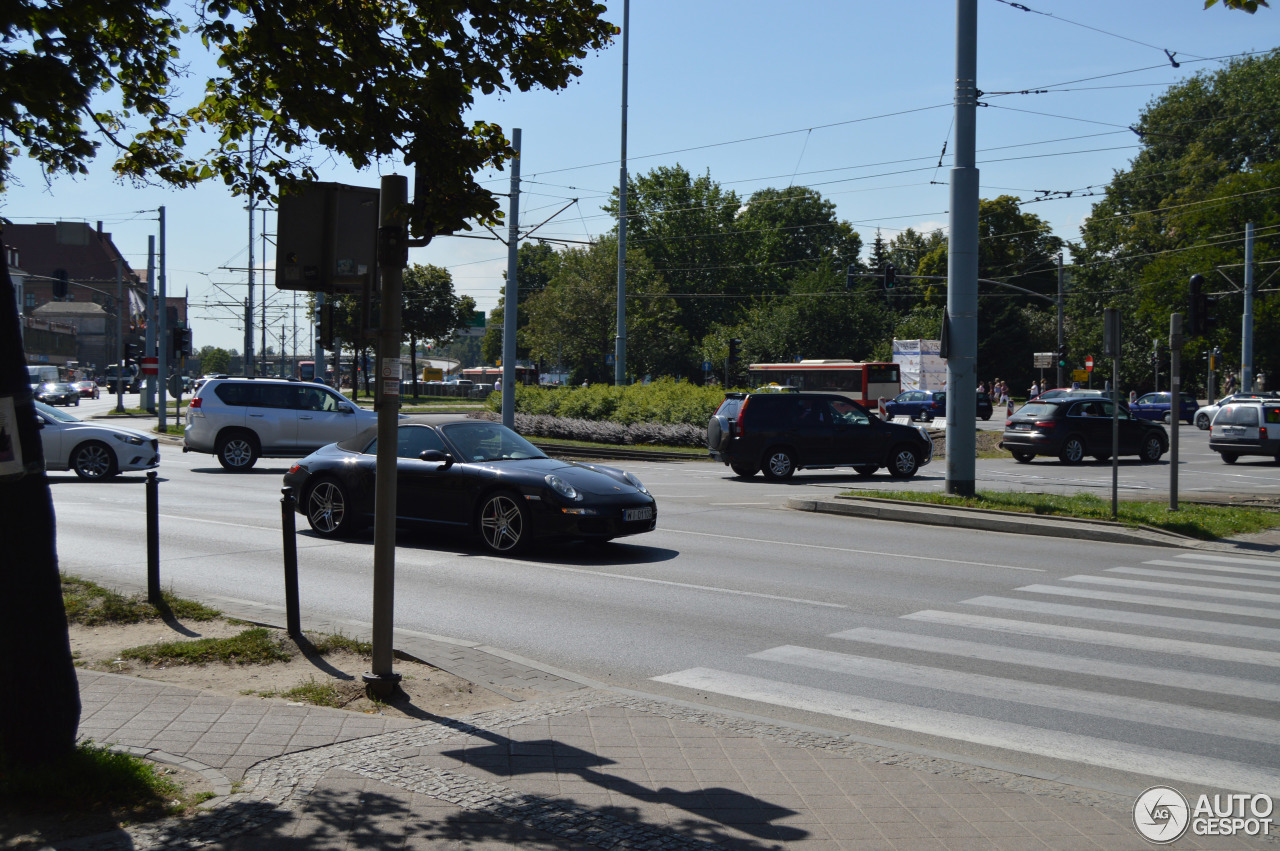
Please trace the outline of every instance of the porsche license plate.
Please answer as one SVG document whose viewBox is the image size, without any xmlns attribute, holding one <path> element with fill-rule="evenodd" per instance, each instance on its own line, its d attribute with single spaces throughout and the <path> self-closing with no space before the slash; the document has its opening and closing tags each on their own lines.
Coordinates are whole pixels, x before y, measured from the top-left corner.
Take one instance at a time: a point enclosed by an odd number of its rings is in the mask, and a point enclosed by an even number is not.
<svg viewBox="0 0 1280 851">
<path fill-rule="evenodd" d="M 624 522 L 651 520 L 653 517 L 653 511 L 652 507 L 643 507 L 645 508 L 629 509 L 624 510 Z"/>
</svg>

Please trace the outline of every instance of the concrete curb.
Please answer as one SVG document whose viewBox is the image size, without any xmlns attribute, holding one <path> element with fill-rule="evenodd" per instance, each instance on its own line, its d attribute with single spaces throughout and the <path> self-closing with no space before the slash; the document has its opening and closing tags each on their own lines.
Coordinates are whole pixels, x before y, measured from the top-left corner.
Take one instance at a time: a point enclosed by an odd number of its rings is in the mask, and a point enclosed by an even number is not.
<svg viewBox="0 0 1280 851">
<path fill-rule="evenodd" d="M 787 501 L 787 507 L 796 510 L 947 527 L 1043 536 L 1100 542 L 1183 548 L 1197 548 L 1205 542 L 1156 529 L 1129 527 L 1107 521 L 1096 521 L 1059 517 L 1045 517 L 1007 512 L 960 508 L 883 500 L 842 497 L 838 499 L 792 498 Z"/>
</svg>

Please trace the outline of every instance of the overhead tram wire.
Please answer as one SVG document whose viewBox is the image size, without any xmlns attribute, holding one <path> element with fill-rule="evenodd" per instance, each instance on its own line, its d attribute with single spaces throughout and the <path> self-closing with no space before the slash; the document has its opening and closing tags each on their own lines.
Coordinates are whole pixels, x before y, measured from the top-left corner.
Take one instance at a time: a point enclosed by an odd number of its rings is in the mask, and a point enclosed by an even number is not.
<svg viewBox="0 0 1280 851">
<path fill-rule="evenodd" d="M 1021 3 L 1010 0 L 995 0 L 1002 4 L 1021 11 L 1046 17 L 1058 21 L 1096 32 L 1103 35 L 1126 41 L 1164 53 L 1175 68 L 1179 65 L 1172 58 L 1177 55 L 1176 51 L 1171 53 L 1167 48 L 1161 47 L 1126 36 L 1066 18 L 1054 14 L 1033 9 Z M 1204 59 L 1202 57 L 1186 54 L 1194 59 Z"/>
</svg>

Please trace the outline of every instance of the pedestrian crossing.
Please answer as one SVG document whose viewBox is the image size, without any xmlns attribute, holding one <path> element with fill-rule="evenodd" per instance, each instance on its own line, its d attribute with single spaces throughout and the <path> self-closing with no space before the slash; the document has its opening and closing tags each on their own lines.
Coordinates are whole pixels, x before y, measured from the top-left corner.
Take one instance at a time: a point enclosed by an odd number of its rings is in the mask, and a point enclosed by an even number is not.
<svg viewBox="0 0 1280 851">
<path fill-rule="evenodd" d="M 813 646 L 783 645 L 748 654 L 731 671 L 699 666 L 654 677 L 655 681 L 725 696 L 1099 767 L 1242 792 L 1280 794 L 1280 592 L 1280 559 L 1192 552 L 1019 587 L 1005 595 L 983 595 L 964 600 L 947 610 L 925 609 L 902 616 L 887 628 L 860 626 L 831 633 Z"/>
</svg>

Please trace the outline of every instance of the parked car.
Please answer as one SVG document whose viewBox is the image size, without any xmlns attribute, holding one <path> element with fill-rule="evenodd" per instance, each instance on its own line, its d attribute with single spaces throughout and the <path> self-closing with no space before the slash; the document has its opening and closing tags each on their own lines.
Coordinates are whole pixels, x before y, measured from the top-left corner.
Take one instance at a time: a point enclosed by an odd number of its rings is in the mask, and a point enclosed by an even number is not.
<svg viewBox="0 0 1280 851">
<path fill-rule="evenodd" d="M 98 385 L 93 380 L 82 380 L 73 384 L 81 398 L 99 399 L 100 391 Z"/>
<path fill-rule="evenodd" d="M 1247 393 L 1239 393 L 1226 396 L 1220 399 L 1215 403 L 1200 407 L 1195 414 L 1194 423 L 1200 430 L 1209 430 L 1212 420 L 1220 408 L 1235 401 L 1277 399 L 1275 395 Z"/>
<path fill-rule="evenodd" d="M 91 480 L 107 479 L 125 471 L 146 470 L 158 466 L 160 460 L 157 438 L 138 431 L 104 424 L 85 422 L 65 412 L 61 412 L 44 403 L 35 402 L 36 416 L 47 470 L 72 470 L 81 478 Z"/>
<path fill-rule="evenodd" d="M 1114 403 L 1107 398 L 1062 398 L 1028 402 L 1007 420 L 1000 447 L 1009 451 L 1017 462 L 1028 463 L 1037 455 L 1057 456 L 1063 464 L 1078 464 L 1088 455 L 1101 462 L 1110 459 L 1112 447 L 1112 422 Z M 1137 455 L 1145 462 L 1156 462 L 1169 448 L 1169 436 L 1162 426 L 1134 418 L 1122 404 L 1119 408 L 1119 455 Z"/>
<path fill-rule="evenodd" d="M 654 530 L 658 513 L 655 499 L 635 475 L 612 467 L 551 459 L 511 429 L 494 422 L 461 418 L 444 422 L 409 421 L 399 424 L 397 439 L 397 519 L 403 522 L 476 534 L 490 552 L 514 555 L 536 539 L 579 539 L 598 542 Z M 291 467 L 283 482 L 298 494 L 297 508 L 317 534 L 326 537 L 347 537 L 372 520 L 375 507 L 376 427 L 343 441 L 321 448 Z"/>
<path fill-rule="evenodd" d="M 78 406 L 80 397 L 79 391 L 71 385 L 66 383 L 45 383 L 39 387 L 35 394 L 36 400 L 51 405 Z"/>
<path fill-rule="evenodd" d="M 1219 453 L 1226 464 L 1234 464 L 1241 455 L 1254 455 L 1271 456 L 1280 464 L 1280 399 L 1234 401 L 1220 408 L 1210 425 L 1209 448 Z"/>
<path fill-rule="evenodd" d="M 777 480 L 789 478 L 796 470 L 853 467 L 858 474 L 868 476 L 885 467 L 894 478 L 909 478 L 932 460 L 933 444 L 925 428 L 885 422 L 851 399 L 837 393 L 801 392 L 797 393 L 728 393 L 708 424 L 707 443 L 712 458 L 727 465 L 739 476 L 750 477 L 763 470 L 766 478 Z"/>
<path fill-rule="evenodd" d="M 184 433 L 183 451 L 213 453 L 227 471 L 248 471 L 260 457 L 299 457 L 315 451 L 324 445 L 349 438 L 376 424 L 377 414 L 360 409 L 352 402 L 324 385 L 287 379 L 231 378 L 209 378 L 190 401 Z"/>
<path fill-rule="evenodd" d="M 943 391 L 929 391 L 914 390 L 903 392 L 885 404 L 886 413 L 890 416 L 910 416 L 912 420 L 930 421 L 939 417 L 945 418 L 947 393 Z M 993 407 L 989 393 L 979 392 L 976 399 L 976 417 L 989 421 L 993 413 Z"/>
<path fill-rule="evenodd" d="M 1155 392 L 1145 394 L 1128 406 L 1130 410 L 1137 419 L 1161 421 L 1169 424 L 1173 420 L 1172 407 L 1172 394 L 1168 392 Z M 1183 420 L 1188 424 L 1192 424 L 1199 405 L 1198 401 L 1189 394 L 1183 392 L 1180 396 L 1180 410 L 1176 418 Z"/>
</svg>

